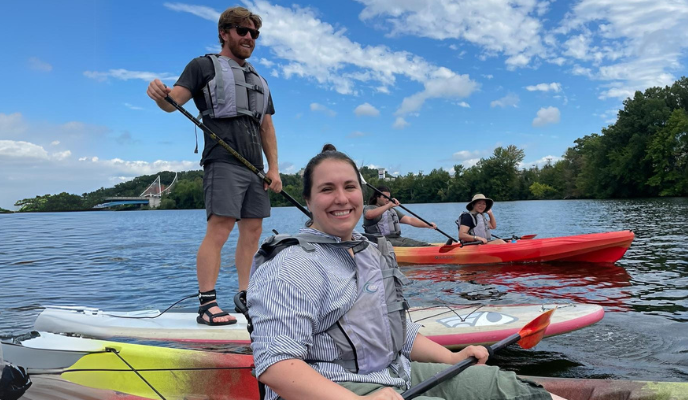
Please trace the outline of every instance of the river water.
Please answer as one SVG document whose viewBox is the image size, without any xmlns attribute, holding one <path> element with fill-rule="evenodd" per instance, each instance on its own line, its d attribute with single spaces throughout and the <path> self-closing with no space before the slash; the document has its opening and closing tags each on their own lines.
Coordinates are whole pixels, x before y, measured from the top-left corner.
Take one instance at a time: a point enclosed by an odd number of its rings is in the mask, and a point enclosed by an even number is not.
<svg viewBox="0 0 688 400">
<path fill-rule="evenodd" d="M 613 265 L 577 264 L 532 264 L 512 265 L 403 267 L 403 272 L 413 281 L 405 292 L 413 307 L 441 303 L 477 303 L 489 304 L 582 302 L 604 305 L 606 313 L 603 321 L 579 331 L 544 339 L 535 350 L 506 349 L 490 362 L 523 374 L 543 376 L 688 381 L 688 199 L 678 199 L 529 201 L 495 203 L 494 209 L 499 228 L 493 233 L 499 236 L 538 234 L 539 238 L 628 229 L 636 231 L 636 239 L 622 260 Z M 0 338 L 14 337 L 30 331 L 42 305 L 80 305 L 112 310 L 163 309 L 184 296 L 196 292 L 195 255 L 205 231 L 205 210 L 0 214 Z M 466 204 L 445 203 L 441 204 L 415 204 L 406 206 L 453 236 L 457 231 L 454 222 Z M 238 286 L 234 266 L 236 237 L 233 233 L 223 251 L 222 270 L 217 287 L 221 304 L 229 305 Z M 282 233 L 294 232 L 307 220 L 296 208 L 273 208 L 272 217 L 264 221 L 264 237 L 274 229 Z M 435 231 L 402 225 L 404 236 L 441 243 L 445 238 Z M 194 308 L 196 299 L 182 303 Z"/>
</svg>

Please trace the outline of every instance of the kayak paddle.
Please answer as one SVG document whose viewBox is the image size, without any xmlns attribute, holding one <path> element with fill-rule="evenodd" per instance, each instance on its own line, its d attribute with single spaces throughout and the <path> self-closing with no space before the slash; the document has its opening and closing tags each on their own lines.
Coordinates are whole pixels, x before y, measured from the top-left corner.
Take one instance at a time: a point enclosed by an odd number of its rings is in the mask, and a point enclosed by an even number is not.
<svg viewBox="0 0 688 400">
<path fill-rule="evenodd" d="M 204 124 L 196 118 L 169 96 L 165 96 L 165 100 L 189 119 L 197 126 L 204 131 L 219 144 L 262 180 L 269 185 L 273 182 L 271 179 L 265 176 L 265 173 L 257 168 L 213 132 Z M 310 218 L 310 212 L 296 200 L 283 190 L 278 192 L 285 197 L 285 198 Z"/>
<path fill-rule="evenodd" d="M 362 182 L 367 186 L 373 190 L 380 195 L 393 202 L 394 200 L 390 197 L 386 195 L 375 187 L 370 184 L 364 179 L 363 175 L 359 171 L 359 175 Z M 399 204 L 399 208 L 400 207 L 429 226 L 431 226 L 431 224 L 407 208 L 401 204 Z M 450 245 L 453 241 L 458 243 L 458 241 L 443 231 L 436 227 L 437 228 L 433 228 L 448 238 L 446 245 Z"/>
<path fill-rule="evenodd" d="M 551 309 L 540 315 L 526 325 L 518 332 L 488 347 L 488 351 L 492 354 L 514 343 L 518 343 L 521 348 L 528 349 L 534 347 L 543 337 L 546 329 L 550 322 L 551 315 L 556 309 Z M 412 399 L 443 382 L 457 375 L 471 365 L 479 361 L 474 357 L 469 357 L 411 388 L 401 394 L 405 400 Z"/>
</svg>

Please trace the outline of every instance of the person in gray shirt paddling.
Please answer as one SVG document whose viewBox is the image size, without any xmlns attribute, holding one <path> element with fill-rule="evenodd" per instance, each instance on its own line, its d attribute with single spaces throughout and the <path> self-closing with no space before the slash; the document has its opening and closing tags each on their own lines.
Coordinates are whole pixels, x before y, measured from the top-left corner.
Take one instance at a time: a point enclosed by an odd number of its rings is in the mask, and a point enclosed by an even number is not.
<svg viewBox="0 0 688 400">
<path fill-rule="evenodd" d="M 438 227 L 433 222 L 429 225 L 417 218 L 407 215 L 395 208 L 401 204 L 395 199 L 390 200 L 376 191 L 372 194 L 364 211 L 363 227 L 365 232 L 369 234 L 380 235 L 384 236 L 393 246 L 404 247 L 415 247 L 432 246 L 429 243 L 409 238 L 401 237 L 401 232 L 400 223 L 408 224 L 415 227 L 422 228 L 436 229 Z M 384 186 L 377 186 L 378 191 L 391 198 L 390 188 Z"/>
<path fill-rule="evenodd" d="M 259 16 L 242 7 L 233 7 L 224 11 L 219 18 L 218 35 L 222 48 L 221 52 L 196 58 L 189 63 L 172 89 L 168 88 L 158 79 L 151 81 L 147 93 L 163 111 L 171 112 L 176 109 L 164 99 L 168 95 L 181 106 L 193 98 L 195 105 L 201 112 L 204 124 L 258 169 L 263 170 L 263 152 L 268 162 L 267 178 L 272 182 L 268 188 L 279 193 L 282 188 L 278 167 L 276 135 L 272 120 L 274 109 L 266 80 L 246 61 L 253 52 L 262 22 Z M 204 169 L 203 186 L 208 229 L 197 253 L 197 275 L 199 286 L 199 324 L 222 325 L 236 323 L 236 319 L 222 310 L 216 301 L 215 287 L 221 264 L 221 251 L 236 223 L 239 229 L 235 260 L 238 273 L 239 290 L 246 290 L 252 257 L 257 250 L 262 228 L 262 219 L 270 216 L 270 204 L 266 184 L 204 132 L 205 142 L 201 163 Z"/>
</svg>

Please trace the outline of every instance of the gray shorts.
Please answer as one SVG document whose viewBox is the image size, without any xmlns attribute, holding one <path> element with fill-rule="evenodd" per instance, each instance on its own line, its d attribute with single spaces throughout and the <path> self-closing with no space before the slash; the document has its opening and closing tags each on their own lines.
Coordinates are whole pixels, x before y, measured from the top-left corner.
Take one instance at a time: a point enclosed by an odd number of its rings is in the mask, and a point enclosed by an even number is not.
<svg viewBox="0 0 688 400">
<path fill-rule="evenodd" d="M 263 189 L 263 181 L 246 167 L 222 162 L 214 162 L 204 166 L 203 184 L 207 219 L 212 215 L 234 218 L 238 220 L 245 218 L 266 218 L 270 216 L 270 205 L 268 192 Z"/>
</svg>

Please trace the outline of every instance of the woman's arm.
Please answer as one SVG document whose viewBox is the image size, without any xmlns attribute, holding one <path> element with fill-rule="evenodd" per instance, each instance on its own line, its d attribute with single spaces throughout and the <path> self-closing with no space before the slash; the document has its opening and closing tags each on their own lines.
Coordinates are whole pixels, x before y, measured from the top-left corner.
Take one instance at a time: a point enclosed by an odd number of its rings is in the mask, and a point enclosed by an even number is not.
<svg viewBox="0 0 688 400">
<path fill-rule="evenodd" d="M 379 400 L 403 400 L 402 396 L 390 388 L 384 388 L 366 396 L 359 396 L 340 385 L 324 377 L 300 359 L 287 359 L 276 363 L 269 367 L 264 373 L 259 376 L 259 380 L 279 394 L 281 398 L 286 400 L 295 399 L 333 400 L 348 399 L 356 400 L 360 399 Z"/>
<path fill-rule="evenodd" d="M 285 400 L 294 399 L 320 399 L 325 400 L 334 399 L 358 399 L 359 396 L 339 385 L 322 376 L 305 362 L 299 359 L 287 359 L 276 363 L 267 368 L 264 373 L 259 376 L 260 381 L 271 388 Z"/>
<path fill-rule="evenodd" d="M 478 358 L 478 364 L 484 364 L 487 360 L 488 356 L 488 352 L 486 348 L 482 346 L 469 346 L 456 353 L 452 352 L 444 347 L 434 342 L 422 335 L 418 334 L 414 342 L 411 352 L 411 361 L 451 364 L 455 364 L 471 356 Z"/>
<path fill-rule="evenodd" d="M 409 216 L 404 215 L 400 220 L 401 223 L 409 224 L 410 225 L 419 228 L 423 228 L 436 229 L 437 225 L 433 222 L 432 221 L 429 225 L 417 218 Z"/>
<path fill-rule="evenodd" d="M 465 225 L 460 225 L 459 228 L 459 240 L 463 242 L 473 242 L 480 241 L 484 243 L 487 243 L 487 239 L 477 236 L 469 234 L 470 227 Z"/>
<path fill-rule="evenodd" d="M 487 213 L 489 217 L 489 224 L 490 224 L 489 228 L 492 229 L 496 229 L 497 225 L 496 220 L 493 214 L 492 210 L 488 210 Z"/>
<path fill-rule="evenodd" d="M 365 211 L 364 216 L 365 219 L 367 219 L 371 220 L 379 218 L 384 212 L 395 206 L 395 204 L 391 202 L 387 204 L 382 206 L 377 206 L 376 208 L 372 208 Z"/>
</svg>

